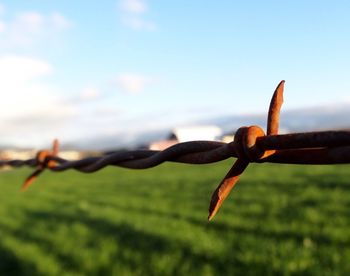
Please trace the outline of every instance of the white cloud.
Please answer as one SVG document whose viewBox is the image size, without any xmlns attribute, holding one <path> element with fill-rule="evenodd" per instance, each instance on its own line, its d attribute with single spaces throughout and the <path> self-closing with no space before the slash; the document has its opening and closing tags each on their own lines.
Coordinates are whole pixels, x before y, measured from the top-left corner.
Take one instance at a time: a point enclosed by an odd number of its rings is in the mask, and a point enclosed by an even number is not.
<svg viewBox="0 0 350 276">
<path fill-rule="evenodd" d="M 0 47 L 6 47 L 11 48 L 20 46 L 23 47 L 33 46 L 43 41 L 50 41 L 50 37 L 57 35 L 57 33 L 72 26 L 72 23 L 62 15 L 56 12 L 48 15 L 45 15 L 35 11 L 27 11 L 23 12 L 19 12 L 9 19 L 0 21 Z"/>
<path fill-rule="evenodd" d="M 136 13 L 140 14 L 146 12 L 147 8 L 148 8 L 146 2 L 142 0 L 121 0 L 120 6 L 123 11 L 131 13 Z"/>
<path fill-rule="evenodd" d="M 4 6 L 0 3 L 0 15 L 4 14 L 5 10 Z"/>
<path fill-rule="evenodd" d="M 0 127 L 1 131 L 0 144 L 24 146 L 41 148 L 46 146 L 52 139 L 57 137 L 64 143 L 83 140 L 100 134 L 106 129 L 120 121 L 121 111 L 115 102 L 107 100 L 99 89 L 91 85 L 87 86 L 74 95 L 72 90 L 69 94 L 52 81 L 55 70 L 54 66 L 43 59 L 14 55 L 0 55 Z M 139 91 L 147 80 L 141 77 L 136 84 L 123 84 L 133 91 Z"/>
<path fill-rule="evenodd" d="M 54 106 L 58 103 L 58 99 L 57 95 L 49 85 L 45 81 L 45 77 L 49 76 L 53 71 L 52 66 L 43 60 L 33 58 L 16 56 L 2 56 L 0 59 L 0 74 L 1 78 L 0 85 L 1 102 L 2 108 L 0 108 L 0 117 L 3 119 L 13 119 L 20 117 L 42 113 L 43 110 L 52 112 Z"/>
<path fill-rule="evenodd" d="M 52 71 L 52 66 L 46 62 L 41 60 L 27 57 L 23 57 L 12 55 L 8 55 L 0 57 L 0 72 L 1 80 L 0 85 L 2 86 L 5 84 L 9 85 L 26 82 L 27 81 L 50 74 Z"/>
<path fill-rule="evenodd" d="M 144 18 L 148 10 L 148 6 L 145 0 L 120 0 L 119 5 L 121 13 L 121 20 L 124 25 L 132 29 L 137 30 L 153 31 L 156 30 L 156 25 L 151 21 Z"/>
<path fill-rule="evenodd" d="M 0 138 L 0 142 L 4 142 L 7 138 L 8 142 L 18 141 L 27 135 L 34 135 L 36 139 L 47 137 L 53 137 L 55 132 L 59 132 L 60 127 L 66 124 L 68 119 L 72 117 L 75 113 L 75 107 L 64 102 L 59 91 L 45 79 L 52 74 L 53 70 L 52 65 L 43 60 L 28 57 L 16 56 L 0 56 L 0 95 L 1 99 L 0 108 L 0 128 L 3 134 Z"/>
<path fill-rule="evenodd" d="M 116 81 L 117 85 L 123 90 L 130 93 L 137 93 L 142 92 L 145 88 L 147 86 L 154 83 L 154 79 L 150 77 L 138 74 L 125 73 L 117 76 Z"/>
</svg>

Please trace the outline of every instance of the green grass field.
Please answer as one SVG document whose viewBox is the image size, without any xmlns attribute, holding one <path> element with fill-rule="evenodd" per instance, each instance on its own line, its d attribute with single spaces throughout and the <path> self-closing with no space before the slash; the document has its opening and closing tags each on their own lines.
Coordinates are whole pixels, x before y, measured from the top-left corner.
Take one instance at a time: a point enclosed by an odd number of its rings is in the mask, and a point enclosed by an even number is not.
<svg viewBox="0 0 350 276">
<path fill-rule="evenodd" d="M 319 166 L 251 165 L 211 223 L 207 222 L 207 210 L 212 192 L 231 165 L 230 161 L 217 164 L 197 166 L 173 164 L 166 164 L 150 170 L 136 171 L 114 168 L 109 168 L 94 174 L 82 174 L 72 171 L 61 173 L 45 172 L 26 193 L 18 192 L 22 182 L 30 171 L 26 169 L 0 172 L 1 203 L 0 208 L 0 275 L 249 275 L 350 275 L 350 166 Z"/>
</svg>

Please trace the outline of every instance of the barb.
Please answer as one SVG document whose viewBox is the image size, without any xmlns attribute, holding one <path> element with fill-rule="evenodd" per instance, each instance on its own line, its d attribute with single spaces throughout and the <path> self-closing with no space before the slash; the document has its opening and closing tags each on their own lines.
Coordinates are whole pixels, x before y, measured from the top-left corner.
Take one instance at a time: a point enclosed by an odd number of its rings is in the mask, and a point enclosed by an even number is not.
<svg viewBox="0 0 350 276">
<path fill-rule="evenodd" d="M 0 166 L 20 167 L 25 166 L 36 167 L 35 171 L 27 178 L 21 189 L 23 190 L 29 187 L 40 174 L 46 169 L 57 172 L 73 169 L 85 173 L 92 173 L 109 166 L 116 166 L 133 169 L 145 169 L 154 167 L 164 162 L 174 162 L 192 164 L 205 164 L 217 162 L 233 157 L 237 159 L 232 167 L 214 192 L 210 202 L 208 219 L 211 220 L 219 210 L 222 204 L 238 181 L 241 175 L 250 163 L 261 163 L 265 162 L 291 164 L 339 164 L 350 163 L 350 131 L 332 131 L 297 133 L 278 135 L 280 109 L 283 102 L 284 81 L 281 81 L 274 92 L 269 108 L 267 124 L 267 134 L 258 126 L 242 127 L 237 130 L 234 141 L 227 143 L 207 141 L 195 141 L 177 144 L 163 151 L 144 150 L 128 151 L 113 153 L 99 157 L 90 157 L 75 161 L 71 161 L 58 157 L 58 140 L 54 141 L 53 149 L 38 152 L 35 158 L 27 160 L 6 160 L 0 161 Z"/>
<path fill-rule="evenodd" d="M 236 133 L 235 140 L 237 147 L 238 159 L 214 192 L 211 199 L 209 210 L 208 220 L 211 220 L 215 215 L 230 192 L 238 181 L 240 176 L 248 166 L 249 162 L 253 162 L 265 157 L 270 156 L 276 152 L 275 150 L 268 150 L 270 151 L 263 150 L 256 145 L 256 141 L 258 137 L 264 137 L 265 135 L 262 129 L 256 126 L 252 126 L 247 128 L 247 127 L 240 128 Z M 284 80 L 282 80 L 277 87 L 273 95 L 269 108 L 267 124 L 267 135 L 271 135 L 278 134 L 280 111 L 283 101 Z"/>
<path fill-rule="evenodd" d="M 52 151 L 46 150 L 40 151 L 37 153 L 36 160 L 37 168 L 25 181 L 21 188 L 22 191 L 26 190 L 35 180 L 45 169 L 46 168 L 52 168 L 58 164 L 53 160 L 49 159 L 57 156 L 59 147 L 59 143 L 57 139 L 56 138 L 53 142 L 53 146 Z"/>
</svg>

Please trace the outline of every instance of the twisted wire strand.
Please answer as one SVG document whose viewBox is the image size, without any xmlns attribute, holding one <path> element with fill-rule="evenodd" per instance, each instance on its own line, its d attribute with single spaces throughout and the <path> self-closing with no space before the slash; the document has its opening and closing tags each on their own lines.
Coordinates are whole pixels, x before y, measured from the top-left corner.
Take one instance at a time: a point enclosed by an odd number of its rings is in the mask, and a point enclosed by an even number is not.
<svg viewBox="0 0 350 276">
<path fill-rule="evenodd" d="M 190 142 L 180 143 L 161 151 L 149 150 L 139 150 L 118 152 L 98 157 L 89 157 L 75 161 L 71 161 L 58 157 L 48 156 L 44 162 L 52 160 L 59 164 L 48 169 L 58 172 L 73 169 L 86 173 L 91 173 L 102 169 L 110 165 L 133 169 L 145 169 L 154 167 L 168 161 L 173 162 L 191 164 L 205 164 L 218 162 L 233 157 L 238 157 L 237 150 L 237 144 L 234 142 L 228 143 L 208 141 L 194 141 Z M 290 134 L 265 136 L 257 139 L 257 145 L 264 150 L 276 150 L 275 154 L 255 161 L 259 163 L 267 162 L 274 163 L 303 164 L 331 164 L 350 163 L 350 131 L 326 131 L 322 132 L 298 133 Z M 6 160 L 0 161 L 0 166 L 5 166 L 18 167 L 27 166 L 34 167 L 38 165 L 37 158 L 26 160 Z"/>
<path fill-rule="evenodd" d="M 89 157 L 74 161 L 69 161 L 60 157 L 50 156 L 46 157 L 45 162 L 51 161 L 55 161 L 59 164 L 48 169 L 55 171 L 64 171 L 70 169 L 75 169 L 81 172 L 89 173 L 97 171 L 109 165 L 137 169 L 144 169 L 154 167 L 167 161 L 192 164 L 203 164 L 212 163 L 227 159 L 233 155 L 228 149 L 230 144 L 220 142 L 206 141 L 192 141 L 194 142 L 179 143 L 163 151 L 145 150 L 138 150 L 113 153 L 99 157 Z M 0 166 L 9 166 L 16 167 L 29 166 L 34 167 L 38 165 L 38 160 L 34 158 L 27 160 L 16 160 L 0 161 Z"/>
</svg>

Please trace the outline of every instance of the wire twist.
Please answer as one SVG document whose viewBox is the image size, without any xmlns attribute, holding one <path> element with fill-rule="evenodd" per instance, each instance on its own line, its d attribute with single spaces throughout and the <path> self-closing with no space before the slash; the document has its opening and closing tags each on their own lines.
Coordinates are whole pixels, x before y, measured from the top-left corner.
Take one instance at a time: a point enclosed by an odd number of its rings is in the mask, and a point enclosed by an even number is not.
<svg viewBox="0 0 350 276">
<path fill-rule="evenodd" d="M 242 127 L 237 130 L 234 141 L 228 143 L 208 141 L 196 141 L 181 143 L 175 145 L 162 151 L 145 150 L 125 151 L 110 154 L 98 157 L 89 157 L 75 161 L 71 161 L 58 157 L 58 140 L 54 141 L 52 150 L 39 151 L 35 158 L 27 160 L 0 160 L 0 166 L 7 166 L 16 167 L 29 166 L 37 168 L 26 180 L 21 189 L 24 190 L 29 187 L 40 174 L 46 169 L 57 172 L 73 169 L 85 173 L 92 173 L 109 166 L 115 166 L 133 169 L 145 169 L 154 167 L 166 161 L 191 164 L 205 164 L 217 162 L 233 157 L 238 158 L 212 195 L 210 203 L 208 219 L 211 220 L 215 215 L 226 198 L 239 179 L 241 175 L 250 163 L 261 163 L 265 162 L 291 164 L 335 164 L 350 163 L 350 131 L 330 131 L 286 134 L 278 135 L 280 111 L 283 101 L 284 81 L 281 81 L 274 92 L 269 108 L 266 133 L 258 126 Z"/>
</svg>

